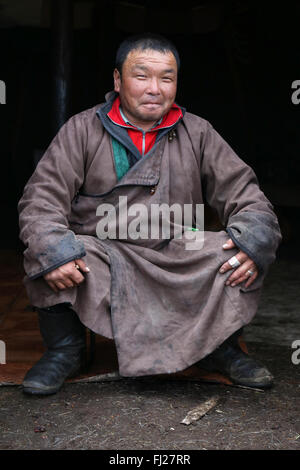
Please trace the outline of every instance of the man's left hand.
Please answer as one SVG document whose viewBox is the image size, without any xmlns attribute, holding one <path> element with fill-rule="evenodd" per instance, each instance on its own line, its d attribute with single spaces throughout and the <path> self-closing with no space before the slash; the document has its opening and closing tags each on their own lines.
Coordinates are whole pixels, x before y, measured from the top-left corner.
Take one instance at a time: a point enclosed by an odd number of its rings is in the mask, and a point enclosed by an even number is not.
<svg viewBox="0 0 300 470">
<path fill-rule="evenodd" d="M 227 280 L 225 284 L 233 287 L 245 281 L 247 281 L 245 285 L 246 288 L 250 286 L 254 282 L 258 275 L 258 272 L 256 264 L 253 261 L 246 253 L 240 250 L 235 256 L 240 264 L 237 268 L 233 268 L 229 262 L 229 260 L 223 264 L 220 268 L 219 272 L 224 273 L 230 270 L 235 269 Z M 228 250 L 232 249 L 236 247 L 235 243 L 230 239 L 223 245 L 223 249 Z"/>
</svg>

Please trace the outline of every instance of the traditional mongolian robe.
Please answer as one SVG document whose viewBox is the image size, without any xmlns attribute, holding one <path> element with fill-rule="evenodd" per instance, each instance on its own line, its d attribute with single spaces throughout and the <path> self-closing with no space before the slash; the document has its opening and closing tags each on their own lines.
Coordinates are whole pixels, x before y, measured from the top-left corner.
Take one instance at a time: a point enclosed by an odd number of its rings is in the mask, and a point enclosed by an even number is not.
<svg viewBox="0 0 300 470">
<path fill-rule="evenodd" d="M 20 222 L 20 236 L 26 247 L 24 254 L 25 284 L 32 306 L 45 307 L 64 302 L 70 303 L 84 325 L 99 334 L 115 340 L 118 357 L 120 375 L 135 376 L 170 373 L 185 369 L 211 352 L 236 330 L 249 323 L 256 313 L 262 285 L 281 238 L 278 222 L 272 206 L 259 187 L 256 176 L 252 169 L 239 158 L 209 122 L 182 109 L 182 117 L 175 124 L 161 128 L 156 136 L 155 145 L 142 157 L 125 130 L 116 125 L 107 117 L 116 95 L 109 93 L 105 103 L 82 112 L 69 119 L 53 140 L 26 186 L 19 204 Z M 196 222 L 196 207 L 201 204 L 208 205 L 216 210 L 224 230 L 216 231 L 203 230 L 204 242 L 201 249 L 187 250 L 190 233 L 188 227 L 182 226 L 182 236 L 165 238 L 161 234 L 156 238 L 119 237 L 117 218 L 117 238 L 105 239 L 97 236 L 97 228 L 107 215 L 99 207 L 113 207 L 117 215 L 120 209 L 120 201 L 125 201 L 128 212 L 128 225 L 135 220 L 134 211 L 130 213 L 130 209 L 141 203 L 150 216 L 152 205 L 192 205 L 194 226 Z M 244 283 L 234 287 L 224 285 L 228 275 L 219 273 L 219 267 L 241 249 L 245 251 L 258 266 L 259 276 L 247 290 Z M 76 258 L 82 258 L 90 269 L 81 285 L 55 293 L 44 280 L 43 275 Z M 236 243 L 236 249 L 224 250 L 222 246 L 229 237 Z"/>
</svg>

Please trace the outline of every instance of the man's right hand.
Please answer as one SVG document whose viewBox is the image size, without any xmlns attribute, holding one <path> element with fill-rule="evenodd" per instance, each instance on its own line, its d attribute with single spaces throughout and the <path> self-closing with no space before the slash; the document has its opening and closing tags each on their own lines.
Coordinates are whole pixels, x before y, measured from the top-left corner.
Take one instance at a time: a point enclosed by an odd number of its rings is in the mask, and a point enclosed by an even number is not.
<svg viewBox="0 0 300 470">
<path fill-rule="evenodd" d="M 67 288 L 77 286 L 82 283 L 85 279 L 83 275 L 80 271 L 87 273 L 90 271 L 82 259 L 76 259 L 76 260 L 69 262 L 46 274 L 44 278 L 54 292 L 58 292 Z"/>
</svg>

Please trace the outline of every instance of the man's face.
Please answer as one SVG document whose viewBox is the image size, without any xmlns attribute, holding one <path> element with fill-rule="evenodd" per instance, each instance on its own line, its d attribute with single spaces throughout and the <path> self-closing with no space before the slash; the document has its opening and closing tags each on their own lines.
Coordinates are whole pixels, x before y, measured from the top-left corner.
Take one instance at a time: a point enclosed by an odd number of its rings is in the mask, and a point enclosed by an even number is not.
<svg viewBox="0 0 300 470">
<path fill-rule="evenodd" d="M 114 71 L 114 90 L 119 93 L 122 109 L 129 121 L 145 130 L 149 129 L 159 119 L 168 112 L 175 100 L 177 85 L 177 63 L 175 57 L 172 52 L 163 53 L 149 49 L 145 50 L 132 50 L 128 55 L 122 67 L 122 78 L 116 68 Z"/>
</svg>

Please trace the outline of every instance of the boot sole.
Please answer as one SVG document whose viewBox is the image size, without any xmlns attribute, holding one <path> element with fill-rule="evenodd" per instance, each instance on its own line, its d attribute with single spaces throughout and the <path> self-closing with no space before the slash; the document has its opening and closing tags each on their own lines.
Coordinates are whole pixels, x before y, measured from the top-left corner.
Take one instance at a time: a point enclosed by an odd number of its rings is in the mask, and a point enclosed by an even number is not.
<svg viewBox="0 0 300 470">
<path fill-rule="evenodd" d="M 229 378 L 235 386 L 236 385 L 243 386 L 251 388 L 268 389 L 270 389 L 274 384 L 273 380 L 271 379 L 270 378 L 270 382 L 264 383 L 253 383 L 237 381 L 229 377 Z"/>
<path fill-rule="evenodd" d="M 37 388 L 27 387 L 23 387 L 23 393 L 30 395 L 42 396 L 51 395 L 57 393 L 60 389 L 61 387 L 57 388 L 59 389 L 43 391 L 43 390 Z"/>
<path fill-rule="evenodd" d="M 66 379 L 72 378 L 78 375 L 82 372 L 82 366 L 79 367 L 79 368 L 69 374 L 60 385 L 55 386 L 57 387 L 41 388 L 37 383 L 34 387 L 34 383 L 26 385 L 26 382 L 22 384 L 23 386 L 22 390 L 24 394 L 33 395 L 51 395 L 57 393 L 62 387 Z"/>
<path fill-rule="evenodd" d="M 267 389 L 271 388 L 274 384 L 274 380 L 273 376 L 266 376 L 267 382 L 253 383 L 255 382 L 247 382 L 247 380 L 243 381 L 236 379 L 235 379 L 222 370 L 217 368 L 209 367 L 199 363 L 199 367 L 204 370 L 208 372 L 221 374 L 225 377 L 232 382 L 233 385 L 246 386 L 244 387 L 254 388 Z"/>
</svg>

